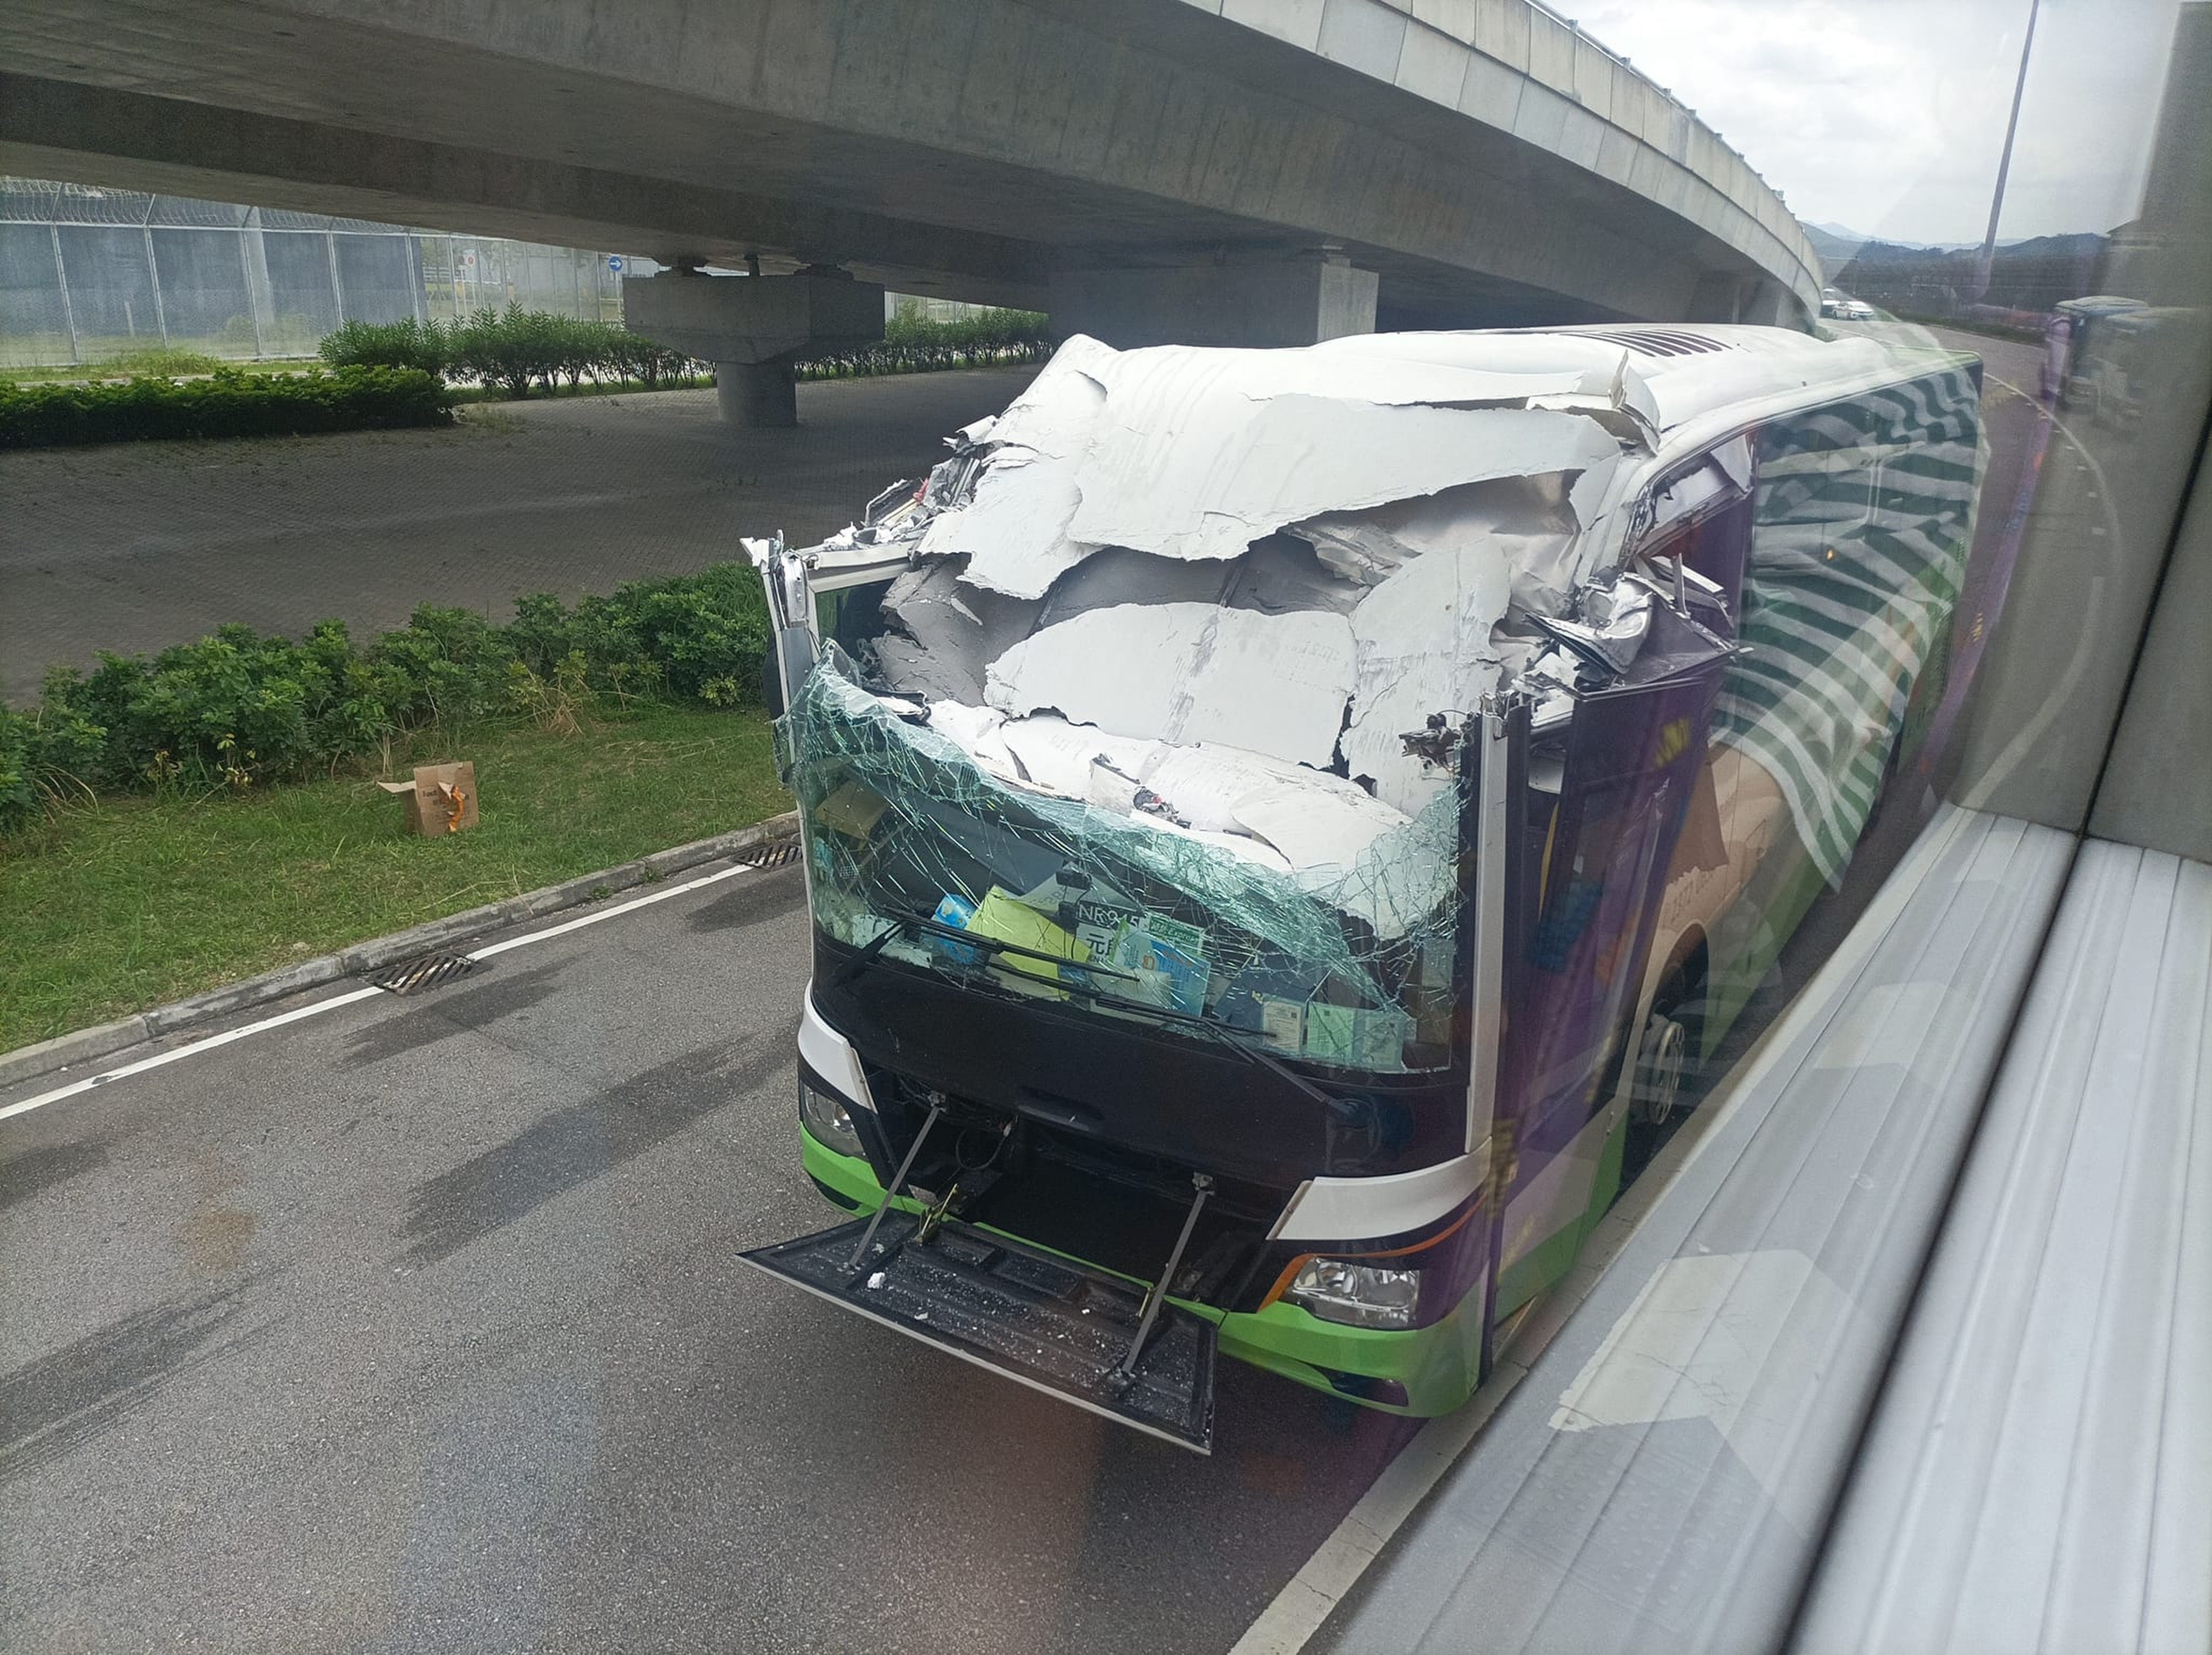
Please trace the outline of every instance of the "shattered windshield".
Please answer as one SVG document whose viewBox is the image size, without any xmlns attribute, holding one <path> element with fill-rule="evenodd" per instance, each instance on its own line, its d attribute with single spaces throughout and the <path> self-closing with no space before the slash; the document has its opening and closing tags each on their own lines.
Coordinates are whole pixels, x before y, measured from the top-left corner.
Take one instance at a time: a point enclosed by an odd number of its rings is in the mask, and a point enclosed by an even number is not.
<svg viewBox="0 0 2212 1655">
<path fill-rule="evenodd" d="M 1222 845 L 1223 837 L 1130 805 L 1126 812 L 989 775 L 954 739 L 824 661 L 810 677 L 785 721 L 805 823 L 817 923 L 839 942 L 994 989 L 1082 1007 L 1103 1014 L 1234 1032 L 1284 1055 L 1380 1072 L 1440 1067 L 1446 1062 L 1454 912 L 1450 895 L 1456 815 L 1451 797 L 1369 839 L 1349 866 L 1288 872 Z M 1110 758 L 1083 757 L 1084 736 L 1067 727 L 1061 741 L 1066 766 L 1110 770 Z"/>
</svg>

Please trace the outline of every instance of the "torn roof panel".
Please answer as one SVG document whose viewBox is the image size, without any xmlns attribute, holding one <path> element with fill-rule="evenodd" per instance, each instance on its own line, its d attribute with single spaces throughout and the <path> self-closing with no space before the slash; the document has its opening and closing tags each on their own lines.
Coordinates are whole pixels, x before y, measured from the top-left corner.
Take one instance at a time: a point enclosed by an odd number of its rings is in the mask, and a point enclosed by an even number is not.
<svg viewBox="0 0 2212 1655">
<path fill-rule="evenodd" d="M 956 508 L 941 512 L 930 520 L 919 549 L 924 557 L 963 557 L 969 559 L 964 577 L 969 584 L 1023 599 L 1041 599 L 1057 579 L 1097 548 L 1070 539 L 1066 528 L 1079 503 L 1075 466 L 1070 461 L 1001 450 L 980 471 L 970 500 Z"/>
<path fill-rule="evenodd" d="M 1354 784 L 1332 774 L 1217 743 L 1160 748 L 1141 773 L 1141 780 L 1182 818 L 1196 827 L 1232 831 L 1243 825 L 1246 806 L 1256 797 L 1297 795 L 1301 798 L 1353 800 L 1364 806 L 1376 802 Z"/>
<path fill-rule="evenodd" d="M 1480 538 L 1415 558 L 1373 589 L 1351 618 L 1357 648 L 1355 690 L 1341 747 L 1351 776 L 1372 779 L 1378 798 L 1410 815 L 1422 810 L 1445 784 L 1442 771 L 1405 752 L 1402 734 L 1420 729 L 1431 712 L 1470 712 L 1481 692 L 1496 685 L 1501 670 L 1491 633 L 1510 607 L 1512 574 L 1505 560 L 1488 540 Z"/>
<path fill-rule="evenodd" d="M 1327 610 L 1346 615 L 1360 602 L 1364 590 L 1324 561 L 1310 543 L 1286 532 L 1256 541 L 1244 555 L 1227 565 L 1226 586 L 1220 600 L 1231 607 L 1276 613 L 1301 610 Z M 1153 559 L 1176 567 L 1212 567 L 1178 563 L 1174 560 Z"/>
<path fill-rule="evenodd" d="M 1237 805 L 1237 826 L 1271 844 L 1296 869 L 1353 868 L 1377 839 L 1405 824 L 1406 814 L 1355 788 L 1330 789 L 1285 786 L 1251 792 Z"/>
<path fill-rule="evenodd" d="M 1380 405 L 1304 395 L 1282 396 L 1255 405 L 1240 395 L 1199 393 L 1170 407 L 1124 406 L 1118 385 L 1077 479 L 1081 502 L 1066 531 L 1073 539 L 1123 545 L 1177 557 L 1235 557 L 1255 540 L 1300 520 L 1390 503 L 1488 478 L 1587 470 L 1612 463 L 1620 444 L 1594 421 L 1570 413 Z"/>
<path fill-rule="evenodd" d="M 1038 605 L 966 586 L 958 560 L 940 560 L 920 564 L 894 577 L 884 590 L 880 606 L 896 629 L 874 641 L 878 667 L 892 688 L 933 699 L 945 696 L 978 705 L 984 698 L 986 667 L 1007 648 L 1030 632 Z"/>
<path fill-rule="evenodd" d="M 1079 335 L 1067 340 L 1018 397 L 994 420 L 988 434 L 988 441 L 1024 448 L 1048 458 L 1069 459 L 1079 453 L 1090 441 L 1096 419 L 1105 402 L 1107 378 L 1119 353 L 1093 338 Z"/>
<path fill-rule="evenodd" d="M 1086 799 L 1094 793 L 1092 770 L 1102 762 L 1127 777 L 1139 778 L 1160 751 L 1159 743 L 1119 736 L 1087 725 L 1075 725 L 1056 716 L 1042 715 L 1025 718 L 1006 720 L 997 733 L 1021 765 L 1026 779 L 1033 784 L 1072 799 Z"/>
<path fill-rule="evenodd" d="M 989 668 L 985 692 L 991 704 L 1018 715 L 1050 709 L 1075 722 L 1091 723 L 1115 734 L 1185 744 L 1211 740 L 1322 768 L 1331 761 L 1352 680 L 1353 642 L 1351 624 L 1341 615 L 1316 610 L 1273 614 L 1200 604 L 1121 605 L 1092 611 L 1036 633 L 1000 656 Z"/>
<path fill-rule="evenodd" d="M 1218 603 L 1223 600 L 1235 564 L 1170 559 L 1126 548 L 1105 546 L 1056 581 L 1046 596 L 1037 618 L 1039 627 L 1053 625 L 1089 611 L 1123 604 Z"/>
<path fill-rule="evenodd" d="M 1293 525 L 1291 532 L 1310 543 L 1323 563 L 1341 577 L 1370 585 L 1379 583 L 1410 558 L 1485 536 L 1508 534 L 1519 538 L 1499 545 L 1510 561 L 1516 548 L 1534 547 L 1535 536 L 1563 543 L 1578 525 L 1571 508 L 1567 477 L 1553 473 L 1486 480 L 1355 512 L 1328 514 Z"/>
<path fill-rule="evenodd" d="M 1006 651 L 989 668 L 985 694 L 991 705 L 1016 716 L 1053 709 L 1072 722 L 1095 725 L 1114 735 L 1159 739 L 1174 717 L 1182 682 L 1194 661 L 1199 640 L 1218 611 L 1210 604 L 1120 605 L 1097 609 L 1039 630 Z"/>
<path fill-rule="evenodd" d="M 988 435 L 993 447 L 976 475 L 969 499 L 930 520 L 919 548 L 924 557 L 963 556 L 969 559 L 965 577 L 969 583 L 1022 599 L 1041 598 L 1057 577 L 1097 549 L 1070 538 L 1066 527 L 1079 504 L 1077 462 L 1088 449 L 1107 394 L 1102 383 L 1079 366 L 1109 349 L 1087 339 L 1070 342 L 994 423 Z"/>
</svg>

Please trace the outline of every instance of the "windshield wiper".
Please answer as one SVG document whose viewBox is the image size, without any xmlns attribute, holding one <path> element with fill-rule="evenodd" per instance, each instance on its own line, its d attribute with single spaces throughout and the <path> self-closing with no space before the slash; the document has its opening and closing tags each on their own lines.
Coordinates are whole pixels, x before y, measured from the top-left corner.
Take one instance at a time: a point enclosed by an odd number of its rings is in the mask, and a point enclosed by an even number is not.
<svg viewBox="0 0 2212 1655">
<path fill-rule="evenodd" d="M 888 927 L 842 967 L 832 977 L 827 986 L 831 989 L 842 988 L 873 964 L 890 940 L 908 928 L 906 923 L 895 923 Z"/>
<path fill-rule="evenodd" d="M 842 966 L 830 982 L 831 988 L 842 987 L 870 967 L 879 958 L 889 942 L 905 931 L 915 930 L 947 938 L 986 953 L 1018 955 L 1090 973 L 1133 982 L 1139 980 L 1133 974 L 975 934 L 911 911 L 886 908 L 875 910 L 881 916 L 894 922 Z"/>
</svg>

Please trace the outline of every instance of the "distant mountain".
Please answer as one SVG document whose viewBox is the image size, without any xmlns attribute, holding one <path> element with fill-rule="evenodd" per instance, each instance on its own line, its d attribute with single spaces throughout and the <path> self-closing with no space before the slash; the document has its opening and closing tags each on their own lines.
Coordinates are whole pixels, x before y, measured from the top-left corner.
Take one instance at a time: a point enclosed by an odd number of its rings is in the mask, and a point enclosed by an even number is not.
<svg viewBox="0 0 2212 1655">
<path fill-rule="evenodd" d="M 1936 252 L 1953 251 L 1969 246 L 1978 246 L 1978 243 L 1960 242 L 1936 244 L 1886 240 L 1832 222 L 1809 222 L 1804 227 L 1825 259 L 1836 253 L 1846 258 L 1867 243 L 1914 251 Z"/>
<path fill-rule="evenodd" d="M 2093 232 L 2031 238 L 2000 244 L 1994 254 L 1986 292 L 1977 296 L 1978 244 L 1945 248 L 1869 240 L 1852 247 L 1820 248 L 1829 283 L 1847 293 L 1894 311 L 1924 315 L 1948 315 L 1971 302 L 2045 312 L 2063 299 L 2096 290 L 2097 273 L 2107 237 Z"/>
<path fill-rule="evenodd" d="M 1891 270 L 1919 264 L 1931 264 L 1978 250 L 1978 241 L 1933 244 L 1881 240 L 1832 223 L 1808 223 L 1805 228 L 1832 283 L 1838 283 L 1838 274 L 1846 265 L 1878 266 Z M 2106 239 L 2093 232 L 1999 241 L 1996 258 L 2000 264 L 2008 259 L 2094 259 Z"/>
<path fill-rule="evenodd" d="M 1808 222 L 1805 227 L 1808 238 L 1826 270 L 1832 273 L 1850 259 L 1869 239 L 1832 226 Z"/>
<path fill-rule="evenodd" d="M 2105 246 L 2108 237 L 2098 233 L 2075 233 L 1999 242 L 1996 253 L 1997 260 L 2037 259 L 2094 259 Z"/>
</svg>

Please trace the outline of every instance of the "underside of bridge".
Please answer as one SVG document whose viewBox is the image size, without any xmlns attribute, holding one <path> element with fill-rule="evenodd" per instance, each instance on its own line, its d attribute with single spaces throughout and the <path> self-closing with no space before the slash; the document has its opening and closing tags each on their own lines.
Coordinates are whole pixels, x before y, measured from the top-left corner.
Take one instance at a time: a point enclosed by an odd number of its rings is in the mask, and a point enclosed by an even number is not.
<svg viewBox="0 0 2212 1655">
<path fill-rule="evenodd" d="M 1696 163 L 1725 149 L 1669 104 L 1651 114 L 1648 86 L 1606 59 L 1607 122 L 1541 82 L 1542 28 L 1521 15 L 1522 71 L 1413 20 L 1395 0 L 1325 0 L 1327 16 L 1396 27 L 1396 81 L 1333 55 L 1180 0 L 550 0 L 522 9 L 481 0 L 15 0 L 0 17 L 0 169 L 25 175 L 274 205 L 788 274 L 811 267 L 906 291 L 1037 308 L 1116 342 L 1283 343 L 1370 328 L 1534 325 L 1620 319 L 1799 320 L 1809 279 L 1774 231 L 1702 185 Z M 1453 76 L 1451 100 L 1401 84 L 1417 45 Z M 1671 160 L 1633 133 L 1665 127 L 1686 160 Z"/>
</svg>

